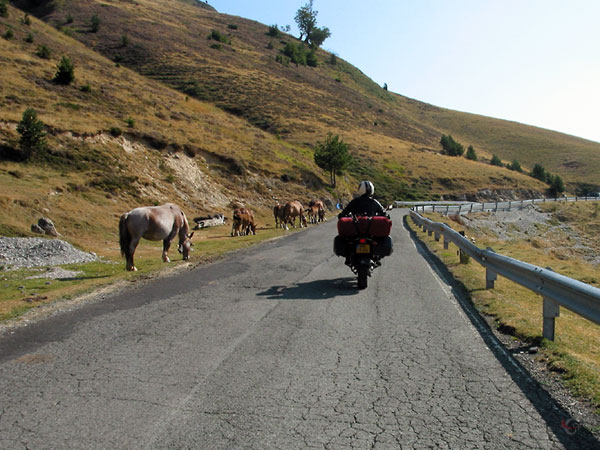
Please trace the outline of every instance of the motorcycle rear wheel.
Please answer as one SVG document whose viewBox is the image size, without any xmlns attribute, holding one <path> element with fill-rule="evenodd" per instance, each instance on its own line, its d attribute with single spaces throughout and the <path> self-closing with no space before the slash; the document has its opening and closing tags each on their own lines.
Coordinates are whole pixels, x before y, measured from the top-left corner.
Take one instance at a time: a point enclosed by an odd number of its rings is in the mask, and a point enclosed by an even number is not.
<svg viewBox="0 0 600 450">
<path fill-rule="evenodd" d="M 368 278 L 369 268 L 366 266 L 358 266 L 357 271 L 357 285 L 358 289 L 363 289 L 367 288 L 368 282 Z"/>
</svg>

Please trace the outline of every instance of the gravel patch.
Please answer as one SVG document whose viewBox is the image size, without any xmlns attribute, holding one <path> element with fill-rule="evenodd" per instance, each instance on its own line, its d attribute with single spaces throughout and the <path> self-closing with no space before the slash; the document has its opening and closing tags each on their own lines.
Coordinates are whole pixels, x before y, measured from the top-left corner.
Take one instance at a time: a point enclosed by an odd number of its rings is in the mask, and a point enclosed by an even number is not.
<svg viewBox="0 0 600 450">
<path fill-rule="evenodd" d="M 37 238 L 18 238 L 0 237 L 0 266 L 11 269 L 24 268 L 30 268 L 40 266 L 51 266 L 75 263 L 84 263 L 94 261 L 98 259 L 97 255 L 93 253 L 84 252 L 75 248 L 69 243 L 59 239 Z"/>
</svg>

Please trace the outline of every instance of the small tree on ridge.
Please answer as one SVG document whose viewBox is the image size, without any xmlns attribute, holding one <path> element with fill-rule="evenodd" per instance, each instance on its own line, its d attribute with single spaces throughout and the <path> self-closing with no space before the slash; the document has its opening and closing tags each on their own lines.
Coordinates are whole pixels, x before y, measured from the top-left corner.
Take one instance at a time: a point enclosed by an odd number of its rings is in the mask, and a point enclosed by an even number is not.
<svg viewBox="0 0 600 450">
<path fill-rule="evenodd" d="M 332 187 L 336 187 L 336 175 L 341 175 L 352 161 L 352 157 L 348 151 L 348 145 L 341 140 L 338 135 L 333 136 L 330 132 L 325 141 L 317 143 L 315 148 L 314 161 L 321 168 L 329 172 Z"/>
</svg>

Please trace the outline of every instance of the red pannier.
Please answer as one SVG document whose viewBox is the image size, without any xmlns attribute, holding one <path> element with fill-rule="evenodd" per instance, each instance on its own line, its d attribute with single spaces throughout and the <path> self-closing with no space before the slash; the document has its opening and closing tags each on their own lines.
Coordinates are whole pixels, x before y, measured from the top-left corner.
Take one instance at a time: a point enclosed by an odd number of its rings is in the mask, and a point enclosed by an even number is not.
<svg viewBox="0 0 600 450">
<path fill-rule="evenodd" d="M 380 216 L 371 217 L 359 216 L 357 219 L 359 223 L 355 223 L 353 217 L 344 217 L 339 219 L 337 225 L 339 235 L 346 237 L 353 237 L 359 234 L 367 234 L 376 237 L 387 237 L 391 233 L 392 221 L 386 217 Z"/>
</svg>

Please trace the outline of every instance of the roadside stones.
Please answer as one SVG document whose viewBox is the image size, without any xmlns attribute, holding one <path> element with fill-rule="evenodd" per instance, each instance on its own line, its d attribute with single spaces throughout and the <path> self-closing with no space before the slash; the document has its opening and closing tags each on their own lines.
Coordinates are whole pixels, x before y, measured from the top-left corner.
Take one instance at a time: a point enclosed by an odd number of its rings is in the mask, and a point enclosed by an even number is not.
<svg viewBox="0 0 600 450">
<path fill-rule="evenodd" d="M 31 226 L 31 231 L 35 233 L 48 235 L 56 237 L 60 235 L 59 234 L 56 229 L 51 219 L 43 217 L 38 220 L 38 223 Z"/>
</svg>

